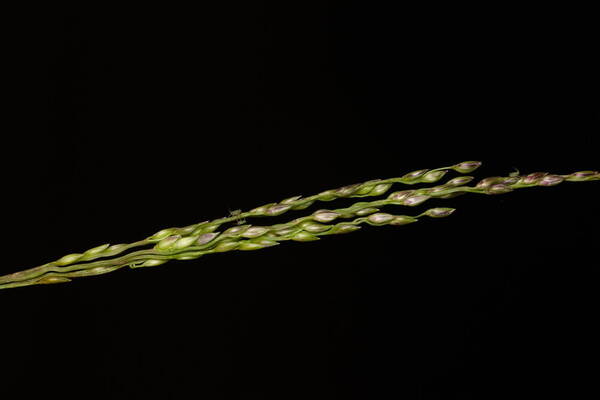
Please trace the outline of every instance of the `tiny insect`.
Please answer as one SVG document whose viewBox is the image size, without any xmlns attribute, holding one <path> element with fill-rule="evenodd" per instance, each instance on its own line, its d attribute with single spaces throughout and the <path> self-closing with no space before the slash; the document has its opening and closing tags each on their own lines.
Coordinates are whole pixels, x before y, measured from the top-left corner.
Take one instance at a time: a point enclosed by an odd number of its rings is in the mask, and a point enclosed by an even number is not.
<svg viewBox="0 0 600 400">
<path fill-rule="evenodd" d="M 234 217 L 234 221 L 235 220 L 237 225 L 241 225 L 247 222 L 246 221 L 245 219 L 241 217 L 241 210 L 239 209 L 237 210 L 232 210 L 234 211 L 229 210 L 229 213 L 230 217 Z"/>
</svg>

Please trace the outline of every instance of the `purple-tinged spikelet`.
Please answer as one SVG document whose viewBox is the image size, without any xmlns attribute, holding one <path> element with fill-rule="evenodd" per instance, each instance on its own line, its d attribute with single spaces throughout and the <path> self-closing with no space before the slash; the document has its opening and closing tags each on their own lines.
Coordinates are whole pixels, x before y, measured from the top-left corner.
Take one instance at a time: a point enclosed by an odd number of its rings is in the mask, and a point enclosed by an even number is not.
<svg viewBox="0 0 600 400">
<path fill-rule="evenodd" d="M 535 184 L 541 180 L 544 176 L 548 175 L 548 173 L 544 172 L 534 172 L 536 173 L 531 173 L 525 176 L 520 179 L 520 183 L 525 184 Z"/>
<path fill-rule="evenodd" d="M 431 196 L 425 195 L 420 195 L 416 194 L 418 195 L 413 195 L 408 197 L 403 201 L 403 205 L 410 206 L 415 206 L 420 204 L 431 198 Z"/>
<path fill-rule="evenodd" d="M 469 173 L 475 170 L 480 167 L 482 163 L 479 161 L 466 161 L 460 163 L 453 166 L 452 169 L 460 173 Z"/>
<path fill-rule="evenodd" d="M 327 210 L 318 210 L 313 214 L 313 218 L 315 221 L 322 222 L 329 222 L 339 217 L 340 215 L 339 213 Z"/>
<path fill-rule="evenodd" d="M 465 185 L 470 182 L 475 178 L 471 176 L 460 176 L 455 178 L 454 178 L 447 182 L 446 185 L 451 186 L 460 186 Z"/>
<path fill-rule="evenodd" d="M 564 178 L 560 176 L 556 175 L 545 175 L 538 183 L 539 186 L 554 186 L 564 181 Z"/>
<path fill-rule="evenodd" d="M 429 209 L 423 214 L 434 218 L 439 218 L 446 217 L 452 214 L 455 210 L 456 209 L 452 208 L 438 207 L 440 208 L 435 208 Z"/>
<path fill-rule="evenodd" d="M 367 219 L 367 221 L 375 225 L 382 225 L 386 224 L 394 219 L 394 215 L 389 214 L 385 213 L 378 213 L 370 215 Z"/>
</svg>

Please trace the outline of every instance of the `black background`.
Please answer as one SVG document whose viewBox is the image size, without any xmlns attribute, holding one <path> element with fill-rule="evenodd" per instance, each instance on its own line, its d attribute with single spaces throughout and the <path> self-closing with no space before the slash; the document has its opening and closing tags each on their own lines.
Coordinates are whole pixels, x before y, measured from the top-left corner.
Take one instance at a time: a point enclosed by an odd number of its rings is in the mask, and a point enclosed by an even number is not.
<svg viewBox="0 0 600 400">
<path fill-rule="evenodd" d="M 16 13 L 5 26 L 4 47 L 6 114 L 3 146 L 4 258 L 0 273 L 11 273 L 104 243 L 129 243 L 169 226 L 183 226 L 298 195 L 473 159 L 485 162 L 476 176 L 506 175 L 514 170 L 563 173 L 599 168 L 597 90 L 593 76 L 593 31 L 585 10 L 504 8 L 488 9 L 427 6 L 420 9 L 363 2 L 270 4 L 248 2 L 190 9 L 161 6 Z M 428 202 L 407 214 L 442 204 L 459 209 L 449 218 L 400 227 L 366 227 L 355 233 L 308 243 L 291 243 L 255 252 L 234 252 L 169 263 L 153 269 L 124 270 L 59 285 L 18 288 L 0 292 L 1 393 L 19 389 L 18 399 L 36 393 L 108 398 L 297 399 L 450 399 L 513 398 L 596 392 L 598 281 L 598 183 L 589 182 L 523 190 L 499 196 L 474 195 Z M 311 209 L 335 207 L 342 203 L 321 204 Z"/>
</svg>

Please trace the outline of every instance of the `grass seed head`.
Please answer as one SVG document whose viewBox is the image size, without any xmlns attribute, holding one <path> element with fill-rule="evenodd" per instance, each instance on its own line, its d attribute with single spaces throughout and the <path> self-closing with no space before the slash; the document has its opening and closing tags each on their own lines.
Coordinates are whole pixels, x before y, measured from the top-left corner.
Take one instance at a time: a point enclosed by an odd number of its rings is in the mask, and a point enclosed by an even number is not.
<svg viewBox="0 0 600 400">
<path fill-rule="evenodd" d="M 416 195 L 409 196 L 403 200 L 403 205 L 410 206 L 415 206 L 420 204 L 431 198 L 431 196 L 426 195 L 414 194 Z"/>
<path fill-rule="evenodd" d="M 537 184 L 540 186 L 554 186 L 559 184 L 564 181 L 564 178 L 560 176 L 556 175 L 545 175 Z"/>
<path fill-rule="evenodd" d="M 308 232 L 304 231 L 300 231 L 292 236 L 291 240 L 303 242 L 314 241 L 319 240 L 320 238 Z"/>
<path fill-rule="evenodd" d="M 478 161 L 466 161 L 455 165 L 451 168 L 455 171 L 461 173 L 471 173 L 482 165 L 482 162 Z"/>
<path fill-rule="evenodd" d="M 374 196 L 378 196 L 383 194 L 389 190 L 389 188 L 393 185 L 390 183 L 383 183 L 375 186 L 369 193 L 369 195 Z"/>
<path fill-rule="evenodd" d="M 419 170 L 413 171 L 402 176 L 402 179 L 408 181 L 413 181 L 417 180 L 424 175 L 430 170 L 428 169 L 423 169 Z"/>
<path fill-rule="evenodd" d="M 399 215 L 394 217 L 394 218 L 390 223 L 390 225 L 401 226 L 401 225 L 405 225 L 419 221 L 415 218 L 410 216 L 403 215 Z"/>
<path fill-rule="evenodd" d="M 437 171 L 432 171 L 427 173 L 423 176 L 420 178 L 420 182 L 429 183 L 433 183 L 438 181 L 448 172 L 444 170 L 439 170 Z"/>
<path fill-rule="evenodd" d="M 154 246 L 154 249 L 161 251 L 165 251 L 170 249 L 181 237 L 181 235 L 172 235 L 168 237 L 163 239 Z"/>
<path fill-rule="evenodd" d="M 339 217 L 341 215 L 338 213 L 333 211 L 325 210 L 319 210 L 314 213 L 313 214 L 313 218 L 315 221 L 322 222 L 329 222 Z"/>
<path fill-rule="evenodd" d="M 471 182 L 474 178 L 473 176 L 461 176 L 454 178 L 447 182 L 446 185 L 451 186 L 462 186 L 467 184 Z"/>
<path fill-rule="evenodd" d="M 531 173 L 525 176 L 520 178 L 520 183 L 525 184 L 535 184 L 540 181 L 543 177 L 547 175 L 547 173 L 543 172 L 534 172 L 536 173 Z"/>
<path fill-rule="evenodd" d="M 269 230 L 268 228 L 259 226 L 252 226 L 254 227 L 249 227 L 241 236 L 245 238 L 254 238 L 262 235 L 268 232 Z"/>
<path fill-rule="evenodd" d="M 367 219 L 368 222 L 373 225 L 385 225 L 390 222 L 394 219 L 394 215 L 393 215 L 386 213 L 377 213 L 369 216 Z"/>
<path fill-rule="evenodd" d="M 434 218 L 441 218 L 446 217 L 452 214 L 455 210 L 454 208 L 438 207 L 439 208 L 434 208 L 426 210 L 423 214 Z"/>
<path fill-rule="evenodd" d="M 502 183 L 497 183 L 499 184 L 494 184 L 488 187 L 485 187 L 485 193 L 490 194 L 502 194 L 510 192 L 514 189 L 507 185 Z"/>
</svg>

